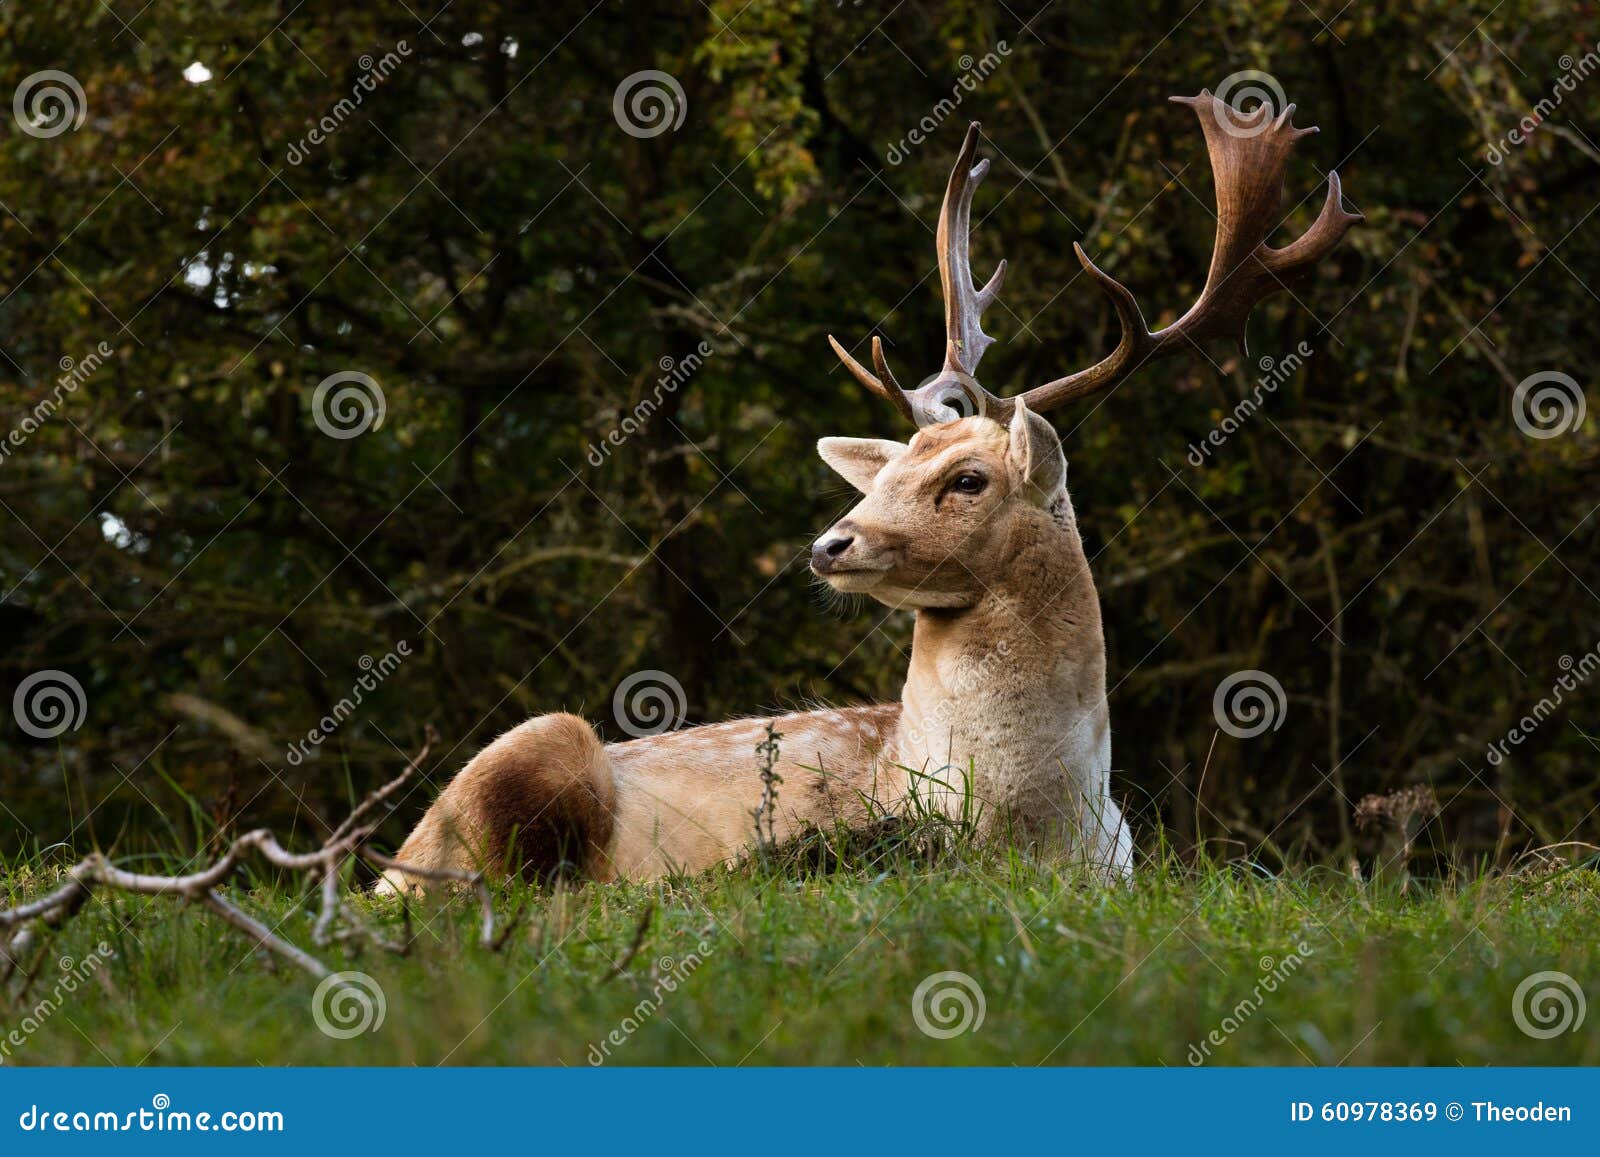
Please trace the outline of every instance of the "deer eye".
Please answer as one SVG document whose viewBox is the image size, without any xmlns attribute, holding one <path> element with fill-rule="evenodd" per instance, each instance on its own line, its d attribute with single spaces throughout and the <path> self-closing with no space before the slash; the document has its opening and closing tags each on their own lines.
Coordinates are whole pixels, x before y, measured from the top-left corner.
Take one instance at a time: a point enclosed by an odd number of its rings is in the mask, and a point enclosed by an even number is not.
<svg viewBox="0 0 1600 1157">
<path fill-rule="evenodd" d="M 962 494 L 975 495 L 980 493 L 987 487 L 987 480 L 981 475 L 974 473 L 964 473 L 956 477 L 952 484 L 952 489 Z"/>
</svg>

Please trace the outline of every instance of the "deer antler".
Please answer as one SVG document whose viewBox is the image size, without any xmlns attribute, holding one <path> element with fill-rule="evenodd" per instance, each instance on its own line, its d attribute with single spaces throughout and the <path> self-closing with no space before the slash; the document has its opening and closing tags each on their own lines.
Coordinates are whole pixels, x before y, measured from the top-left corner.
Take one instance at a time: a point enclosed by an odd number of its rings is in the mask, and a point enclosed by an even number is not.
<svg viewBox="0 0 1600 1157">
<path fill-rule="evenodd" d="M 1209 339 L 1228 338 L 1244 350 L 1246 321 L 1253 306 L 1314 267 L 1362 216 L 1343 210 L 1339 177 L 1330 171 L 1327 195 L 1317 220 L 1303 236 L 1281 249 L 1266 245 L 1266 236 L 1277 222 L 1284 175 L 1294 142 L 1318 129 L 1294 127 L 1292 103 L 1275 117 L 1265 103 L 1243 114 L 1203 89 L 1198 96 L 1171 98 L 1194 109 L 1200 119 L 1215 180 L 1217 207 L 1216 238 L 1205 287 L 1190 309 L 1173 324 L 1151 333 L 1133 295 L 1074 245 L 1075 256 L 1111 301 L 1122 331 L 1117 347 L 1096 364 L 1027 391 L 1020 398 L 1037 413 L 1112 387 L 1152 360 L 1183 352 Z M 877 376 L 866 370 L 830 336 L 831 345 L 858 380 L 886 398 L 919 425 L 977 412 L 1005 422 L 1018 399 L 997 397 L 971 377 L 992 339 L 981 331 L 980 316 L 997 294 L 1006 269 L 1003 260 L 988 284 L 979 290 L 972 281 L 968 248 L 972 194 L 989 167 L 986 160 L 973 165 L 980 125 L 972 124 L 950 178 L 940 218 L 938 244 L 946 311 L 946 357 L 942 372 L 914 391 L 903 391 L 889 371 L 877 336 L 871 345 Z"/>
<path fill-rule="evenodd" d="M 887 365 L 880 338 L 873 337 L 872 352 L 876 376 L 862 366 L 830 335 L 828 341 L 849 370 L 868 388 L 893 401 L 905 416 L 920 424 L 950 416 L 941 412 L 963 401 L 971 402 L 962 412 L 974 412 L 984 391 L 972 377 L 985 351 L 995 340 L 981 329 L 982 314 L 995 299 L 1004 280 L 1007 264 L 1003 259 L 981 290 L 974 281 L 970 261 L 970 216 L 974 192 L 989 170 L 989 160 L 974 161 L 982 125 L 971 123 L 950 176 L 940 214 L 936 240 L 945 309 L 946 343 L 944 366 L 939 374 L 916 391 L 904 391 L 897 383 Z"/>
</svg>

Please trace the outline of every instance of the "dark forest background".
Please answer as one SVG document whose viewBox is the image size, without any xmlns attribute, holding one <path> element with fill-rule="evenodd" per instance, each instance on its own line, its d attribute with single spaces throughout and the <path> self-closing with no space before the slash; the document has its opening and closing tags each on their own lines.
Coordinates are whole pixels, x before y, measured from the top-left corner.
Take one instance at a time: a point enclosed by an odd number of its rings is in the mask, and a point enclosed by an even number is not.
<svg viewBox="0 0 1600 1157">
<path fill-rule="evenodd" d="M 1596 833 L 1597 688 L 1579 687 L 1498 765 L 1485 755 L 1600 638 L 1596 418 L 1552 439 L 1525 435 L 1512 412 L 1518 382 L 1549 370 L 1592 384 L 1600 243 L 1600 76 L 1581 77 L 1522 145 L 1504 138 L 1598 48 L 1597 4 L 1552 2 L 950 2 L 232 3 L 77 0 L 0 8 L 4 94 L 43 69 L 67 72 L 83 89 L 83 124 L 53 136 L 0 130 L 0 424 L 16 431 L 72 365 L 94 369 L 0 464 L 0 688 L 7 700 L 36 671 L 66 671 L 85 691 L 79 728 L 37 740 L 0 712 L 0 853 L 194 840 L 220 822 L 311 836 L 439 729 L 427 771 L 436 785 L 481 743 L 534 712 L 576 709 L 616 739 L 612 693 L 631 672 L 657 668 L 680 681 L 693 722 L 798 704 L 897 697 L 911 621 L 870 604 L 836 609 L 812 587 L 803 555 L 851 497 L 813 454 L 823 434 L 905 436 L 892 409 L 866 395 L 827 350 L 830 331 L 861 354 L 876 331 L 912 381 L 937 368 L 942 330 L 932 232 L 947 170 L 969 119 L 981 119 L 993 171 L 977 198 L 974 268 L 1012 261 L 984 384 L 1009 394 L 1097 358 L 1115 338 L 1115 319 L 1071 257 L 1074 240 L 1137 293 L 1153 322 L 1173 319 L 1197 294 L 1211 249 L 1211 182 L 1193 113 L 1165 101 L 1251 68 L 1270 73 L 1320 135 L 1302 141 L 1288 179 L 1280 242 L 1309 224 L 1331 166 L 1365 220 L 1310 284 L 1256 311 L 1249 356 L 1162 365 L 1104 399 L 1056 414 L 1106 614 L 1117 786 L 1142 828 L 1262 857 L 1341 847 L 1362 794 L 1431 783 L 1444 809 L 1426 838 L 1476 856 Z M 1284 725 L 1250 740 L 1218 731 L 1212 695 L 1240 669 L 1268 671 L 1286 691 Z M 651 137 L 624 132 L 612 105 L 619 84 L 646 68 L 669 73 L 683 89 L 683 124 Z M 353 371 L 380 384 L 384 422 L 356 438 L 328 437 L 313 419 L 317 383 Z M 1259 357 L 1280 358 L 1304 342 L 1314 352 L 1201 467 L 1188 450 L 1254 389 Z M 412 653 L 308 759 L 286 752 L 402 640 Z M 589 452 L 701 342 L 712 351 L 621 446 Z M 321 144 L 303 141 L 388 53 L 398 62 Z M 389 821 L 397 839 L 428 798 L 423 789 Z M 925 144 L 903 142 L 927 117 L 938 121 Z"/>
</svg>

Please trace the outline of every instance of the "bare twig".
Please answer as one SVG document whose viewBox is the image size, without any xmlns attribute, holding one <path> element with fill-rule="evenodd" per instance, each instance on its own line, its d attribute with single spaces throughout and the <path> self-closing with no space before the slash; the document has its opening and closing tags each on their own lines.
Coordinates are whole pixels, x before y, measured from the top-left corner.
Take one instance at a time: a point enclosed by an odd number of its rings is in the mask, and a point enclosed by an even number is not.
<svg viewBox="0 0 1600 1157">
<path fill-rule="evenodd" d="M 492 894 L 482 873 L 408 865 L 364 847 L 375 825 L 359 823 L 417 773 L 437 736 L 430 725 L 423 748 L 398 777 L 369 794 L 318 850 L 295 854 L 283 849 L 269 830 L 258 829 L 237 837 L 212 865 L 190 874 L 167 876 L 138 873 L 119 868 L 100 852 L 92 854 L 66 872 L 66 882 L 45 896 L 0 912 L 0 964 L 7 978 L 38 935 L 38 928 L 55 928 L 79 912 L 94 889 L 172 897 L 204 906 L 269 952 L 274 953 L 319 979 L 330 973 L 322 963 L 228 901 L 218 891 L 251 856 L 283 870 L 308 873 L 321 884 L 321 906 L 313 930 L 313 941 L 321 947 L 335 938 L 334 927 L 344 910 L 343 869 L 357 857 L 385 870 L 395 870 L 419 878 L 463 884 L 475 890 L 482 915 L 480 941 L 485 948 L 497 947 Z M 393 950 L 397 946 L 374 935 L 373 941 Z"/>
<path fill-rule="evenodd" d="M 413 777 L 426 759 L 439 736 L 430 722 L 424 726 L 424 742 L 422 748 L 401 773 L 392 780 L 369 794 L 334 832 L 329 842 L 340 839 L 350 834 L 361 819 L 377 805 L 395 793 Z"/>
<path fill-rule="evenodd" d="M 212 891 L 207 890 L 199 897 L 199 901 L 230 924 L 242 931 L 264 949 L 280 954 L 292 963 L 319 979 L 329 975 L 329 970 L 322 963 L 287 941 L 277 936 L 267 927 Z"/>
</svg>

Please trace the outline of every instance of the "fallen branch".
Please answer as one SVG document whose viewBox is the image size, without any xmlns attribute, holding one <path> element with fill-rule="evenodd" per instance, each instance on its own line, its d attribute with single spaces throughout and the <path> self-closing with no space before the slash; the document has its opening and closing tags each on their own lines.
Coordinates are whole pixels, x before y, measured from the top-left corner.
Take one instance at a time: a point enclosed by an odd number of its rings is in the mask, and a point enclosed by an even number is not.
<svg viewBox="0 0 1600 1157">
<path fill-rule="evenodd" d="M 480 944 L 494 951 L 504 942 L 496 936 L 492 896 L 482 872 L 415 866 L 397 861 L 363 846 L 377 824 L 360 822 L 416 774 L 436 738 L 430 726 L 422 749 L 396 778 L 370 793 L 317 851 L 296 854 L 283 849 L 269 830 L 258 829 L 237 837 L 214 864 L 191 874 L 166 876 L 132 872 L 117 867 L 101 853 L 92 854 L 65 872 L 66 882 L 47 895 L 9 910 L 0 910 L 0 976 L 10 976 L 43 929 L 58 927 L 78 913 L 96 888 L 155 896 L 169 896 L 204 906 L 267 951 L 272 952 L 319 979 L 330 974 L 327 966 L 224 898 L 218 891 L 251 856 L 283 870 L 307 873 L 321 884 L 321 906 L 311 934 L 315 945 L 324 946 L 336 939 L 335 925 L 345 912 L 343 871 L 351 861 L 361 858 L 382 871 L 399 870 L 412 877 L 464 885 L 475 891 L 481 912 Z M 371 938 L 394 951 L 400 949 L 375 935 Z"/>
</svg>

